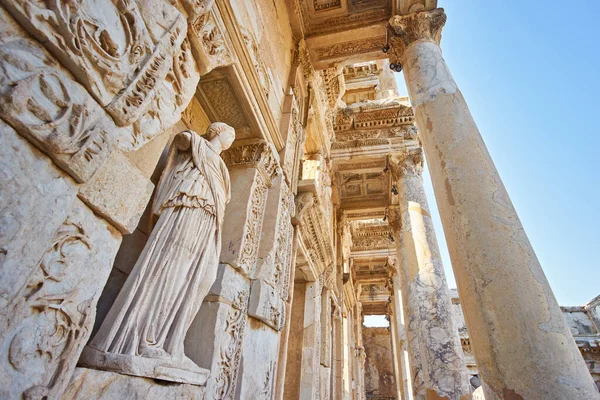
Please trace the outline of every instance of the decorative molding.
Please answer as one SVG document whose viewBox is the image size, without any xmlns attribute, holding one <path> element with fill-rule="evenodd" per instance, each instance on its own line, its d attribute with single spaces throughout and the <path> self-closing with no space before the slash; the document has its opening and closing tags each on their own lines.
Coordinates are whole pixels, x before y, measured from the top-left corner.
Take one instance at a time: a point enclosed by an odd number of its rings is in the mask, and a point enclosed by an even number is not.
<svg viewBox="0 0 600 400">
<path fill-rule="evenodd" d="M 323 272 L 334 260 L 332 231 L 327 221 L 323 206 L 316 195 L 312 192 L 306 192 L 301 194 L 297 200 L 297 209 L 302 213 L 300 228 L 308 255 L 314 265 L 318 266 L 318 271 L 319 277 Z M 296 218 L 299 217 L 297 212 Z"/>
<path fill-rule="evenodd" d="M 328 100 L 329 107 L 334 111 L 337 107 L 338 103 L 344 95 L 345 91 L 345 86 L 344 75 L 342 66 L 336 66 L 320 71 L 323 77 L 324 85 Z"/>
<path fill-rule="evenodd" d="M 366 38 L 338 43 L 327 46 L 318 47 L 313 50 L 318 60 L 326 60 L 341 59 L 356 55 L 377 51 L 381 49 L 386 42 L 385 36 L 380 36 L 376 37 Z"/>
<path fill-rule="evenodd" d="M 211 113 L 211 119 L 224 122 L 236 129 L 236 137 L 242 137 L 237 133 L 247 134 L 250 129 L 250 124 L 245 113 L 240 105 L 237 97 L 232 87 L 228 77 L 213 79 L 207 79 L 203 78 L 200 82 L 199 87 L 201 90 L 200 97 L 206 107 L 206 111 Z"/>
<path fill-rule="evenodd" d="M 382 100 L 367 101 L 362 103 L 358 107 L 354 106 L 338 110 L 335 119 L 334 128 L 336 132 L 336 137 L 339 137 L 338 133 L 354 130 L 362 130 L 377 129 L 381 132 L 382 128 L 391 127 L 404 127 L 405 131 L 413 136 L 414 126 L 414 113 L 411 107 L 402 104 L 393 100 L 386 99 Z"/>
<path fill-rule="evenodd" d="M 246 29 L 242 27 L 241 30 L 243 40 L 247 48 L 251 61 L 258 76 L 259 81 L 264 93 L 266 98 L 268 99 L 271 88 L 271 84 L 267 69 L 259 54 L 259 48 L 253 34 Z"/>
</svg>

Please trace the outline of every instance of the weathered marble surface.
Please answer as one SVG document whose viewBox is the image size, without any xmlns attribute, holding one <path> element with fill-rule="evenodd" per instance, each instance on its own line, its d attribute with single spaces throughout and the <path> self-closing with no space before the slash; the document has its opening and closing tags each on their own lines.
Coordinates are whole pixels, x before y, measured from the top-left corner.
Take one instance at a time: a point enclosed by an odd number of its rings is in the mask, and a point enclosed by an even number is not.
<svg viewBox="0 0 600 400">
<path fill-rule="evenodd" d="M 65 173 L 54 166 L 52 162 L 4 122 L 0 120 L 0 246 L 1 255 L 0 282 L 0 302 L 4 309 L 24 284 L 52 240 L 58 227 L 66 218 L 76 198 L 77 189 L 72 179 Z"/>
<path fill-rule="evenodd" d="M 134 166 L 128 160 L 120 151 L 115 150 L 102 168 L 87 182 L 79 188 L 78 197 L 91 207 L 101 216 L 110 222 L 124 234 L 130 234 L 135 230 L 154 189 L 152 182 L 147 178 Z"/>
</svg>

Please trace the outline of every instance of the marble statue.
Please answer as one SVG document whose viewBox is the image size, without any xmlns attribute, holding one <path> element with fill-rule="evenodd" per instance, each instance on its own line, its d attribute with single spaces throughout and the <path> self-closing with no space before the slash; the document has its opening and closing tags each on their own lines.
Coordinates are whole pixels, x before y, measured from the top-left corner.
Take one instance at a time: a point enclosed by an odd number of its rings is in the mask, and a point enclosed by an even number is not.
<svg viewBox="0 0 600 400">
<path fill-rule="evenodd" d="M 101 327 L 82 355 L 81 364 L 132 375 L 203 385 L 210 371 L 200 368 L 184 354 L 184 337 L 215 279 L 221 246 L 221 230 L 225 206 L 230 197 L 229 174 L 220 152 L 230 147 L 235 138 L 234 129 L 223 123 L 212 123 L 203 137 L 192 131 L 181 132 L 174 138 L 167 166 L 161 178 L 155 195 L 152 212 L 155 225 L 143 251 Z"/>
</svg>

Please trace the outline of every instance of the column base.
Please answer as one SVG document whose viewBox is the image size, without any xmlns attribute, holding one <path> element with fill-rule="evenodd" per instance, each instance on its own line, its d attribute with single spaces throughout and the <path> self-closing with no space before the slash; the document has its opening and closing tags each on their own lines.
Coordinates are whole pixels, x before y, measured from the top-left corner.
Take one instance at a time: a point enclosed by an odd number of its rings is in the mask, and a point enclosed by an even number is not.
<svg viewBox="0 0 600 400">
<path fill-rule="evenodd" d="M 145 357 L 105 352 L 86 346 L 83 351 L 79 363 L 80 366 L 108 371 L 116 372 L 122 374 L 174 382 L 191 384 L 201 386 L 205 385 L 210 374 L 209 370 L 201 368 L 196 365 L 189 359 L 183 360 L 157 359 Z"/>
</svg>

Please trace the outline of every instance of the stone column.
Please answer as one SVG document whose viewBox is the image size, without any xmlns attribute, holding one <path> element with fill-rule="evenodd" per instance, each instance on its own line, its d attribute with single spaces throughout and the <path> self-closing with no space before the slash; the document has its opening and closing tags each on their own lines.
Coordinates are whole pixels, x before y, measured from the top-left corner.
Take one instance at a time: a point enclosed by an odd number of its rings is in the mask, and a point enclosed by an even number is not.
<svg viewBox="0 0 600 400">
<path fill-rule="evenodd" d="M 477 363 L 485 388 L 486 399 L 596 399 L 600 397 L 564 320 L 556 300 L 464 99 L 449 71 L 439 46 L 441 30 L 447 18 L 442 9 L 392 17 L 390 24 L 397 35 L 392 44 L 391 61 L 402 64 L 419 132 L 425 151 L 458 285 L 460 295 Z"/>
<path fill-rule="evenodd" d="M 404 388 L 403 371 L 400 362 L 401 359 L 400 352 L 401 341 L 399 339 L 396 325 L 395 316 L 393 310 L 393 304 L 391 303 L 387 305 L 386 318 L 389 322 L 390 326 L 390 336 L 392 347 L 392 359 L 394 371 L 394 375 L 396 386 L 396 395 L 397 399 L 405 400 Z"/>
<path fill-rule="evenodd" d="M 407 341 L 406 345 L 408 356 L 408 364 L 409 382 L 410 388 L 409 393 L 415 400 L 420 399 L 425 399 L 425 388 L 419 345 L 418 331 L 417 306 L 415 299 L 410 297 L 407 283 L 409 280 L 409 272 L 404 245 L 404 239 L 402 230 L 401 213 L 399 207 L 389 207 L 386 211 L 386 217 L 392 230 L 396 247 L 396 265 L 389 265 L 393 269 L 392 276 L 392 289 L 394 301 L 394 305 L 397 311 L 397 315 L 403 315 L 403 325 L 397 329 L 403 328 Z M 397 318 L 397 323 L 401 320 Z"/>
<path fill-rule="evenodd" d="M 389 269 L 388 269 L 391 293 L 391 302 L 389 305 L 389 320 L 392 333 L 392 341 L 394 353 L 394 364 L 397 370 L 396 378 L 398 390 L 398 397 L 407 400 L 413 398 L 411 378 L 409 370 L 409 364 L 407 354 L 407 338 L 403 312 L 401 293 L 401 282 L 396 260 L 390 260 L 388 263 Z"/>
<path fill-rule="evenodd" d="M 411 315 L 416 316 L 420 352 L 427 399 L 447 398 L 453 399 L 468 395 L 470 391 L 460 339 L 452 317 L 451 301 L 431 217 L 429 211 L 421 177 L 422 167 L 422 154 L 419 148 L 417 151 L 404 155 L 400 158 L 390 157 L 390 166 L 395 183 L 399 192 L 405 254 L 408 268 L 407 283 L 408 294 L 415 306 Z"/>
</svg>

